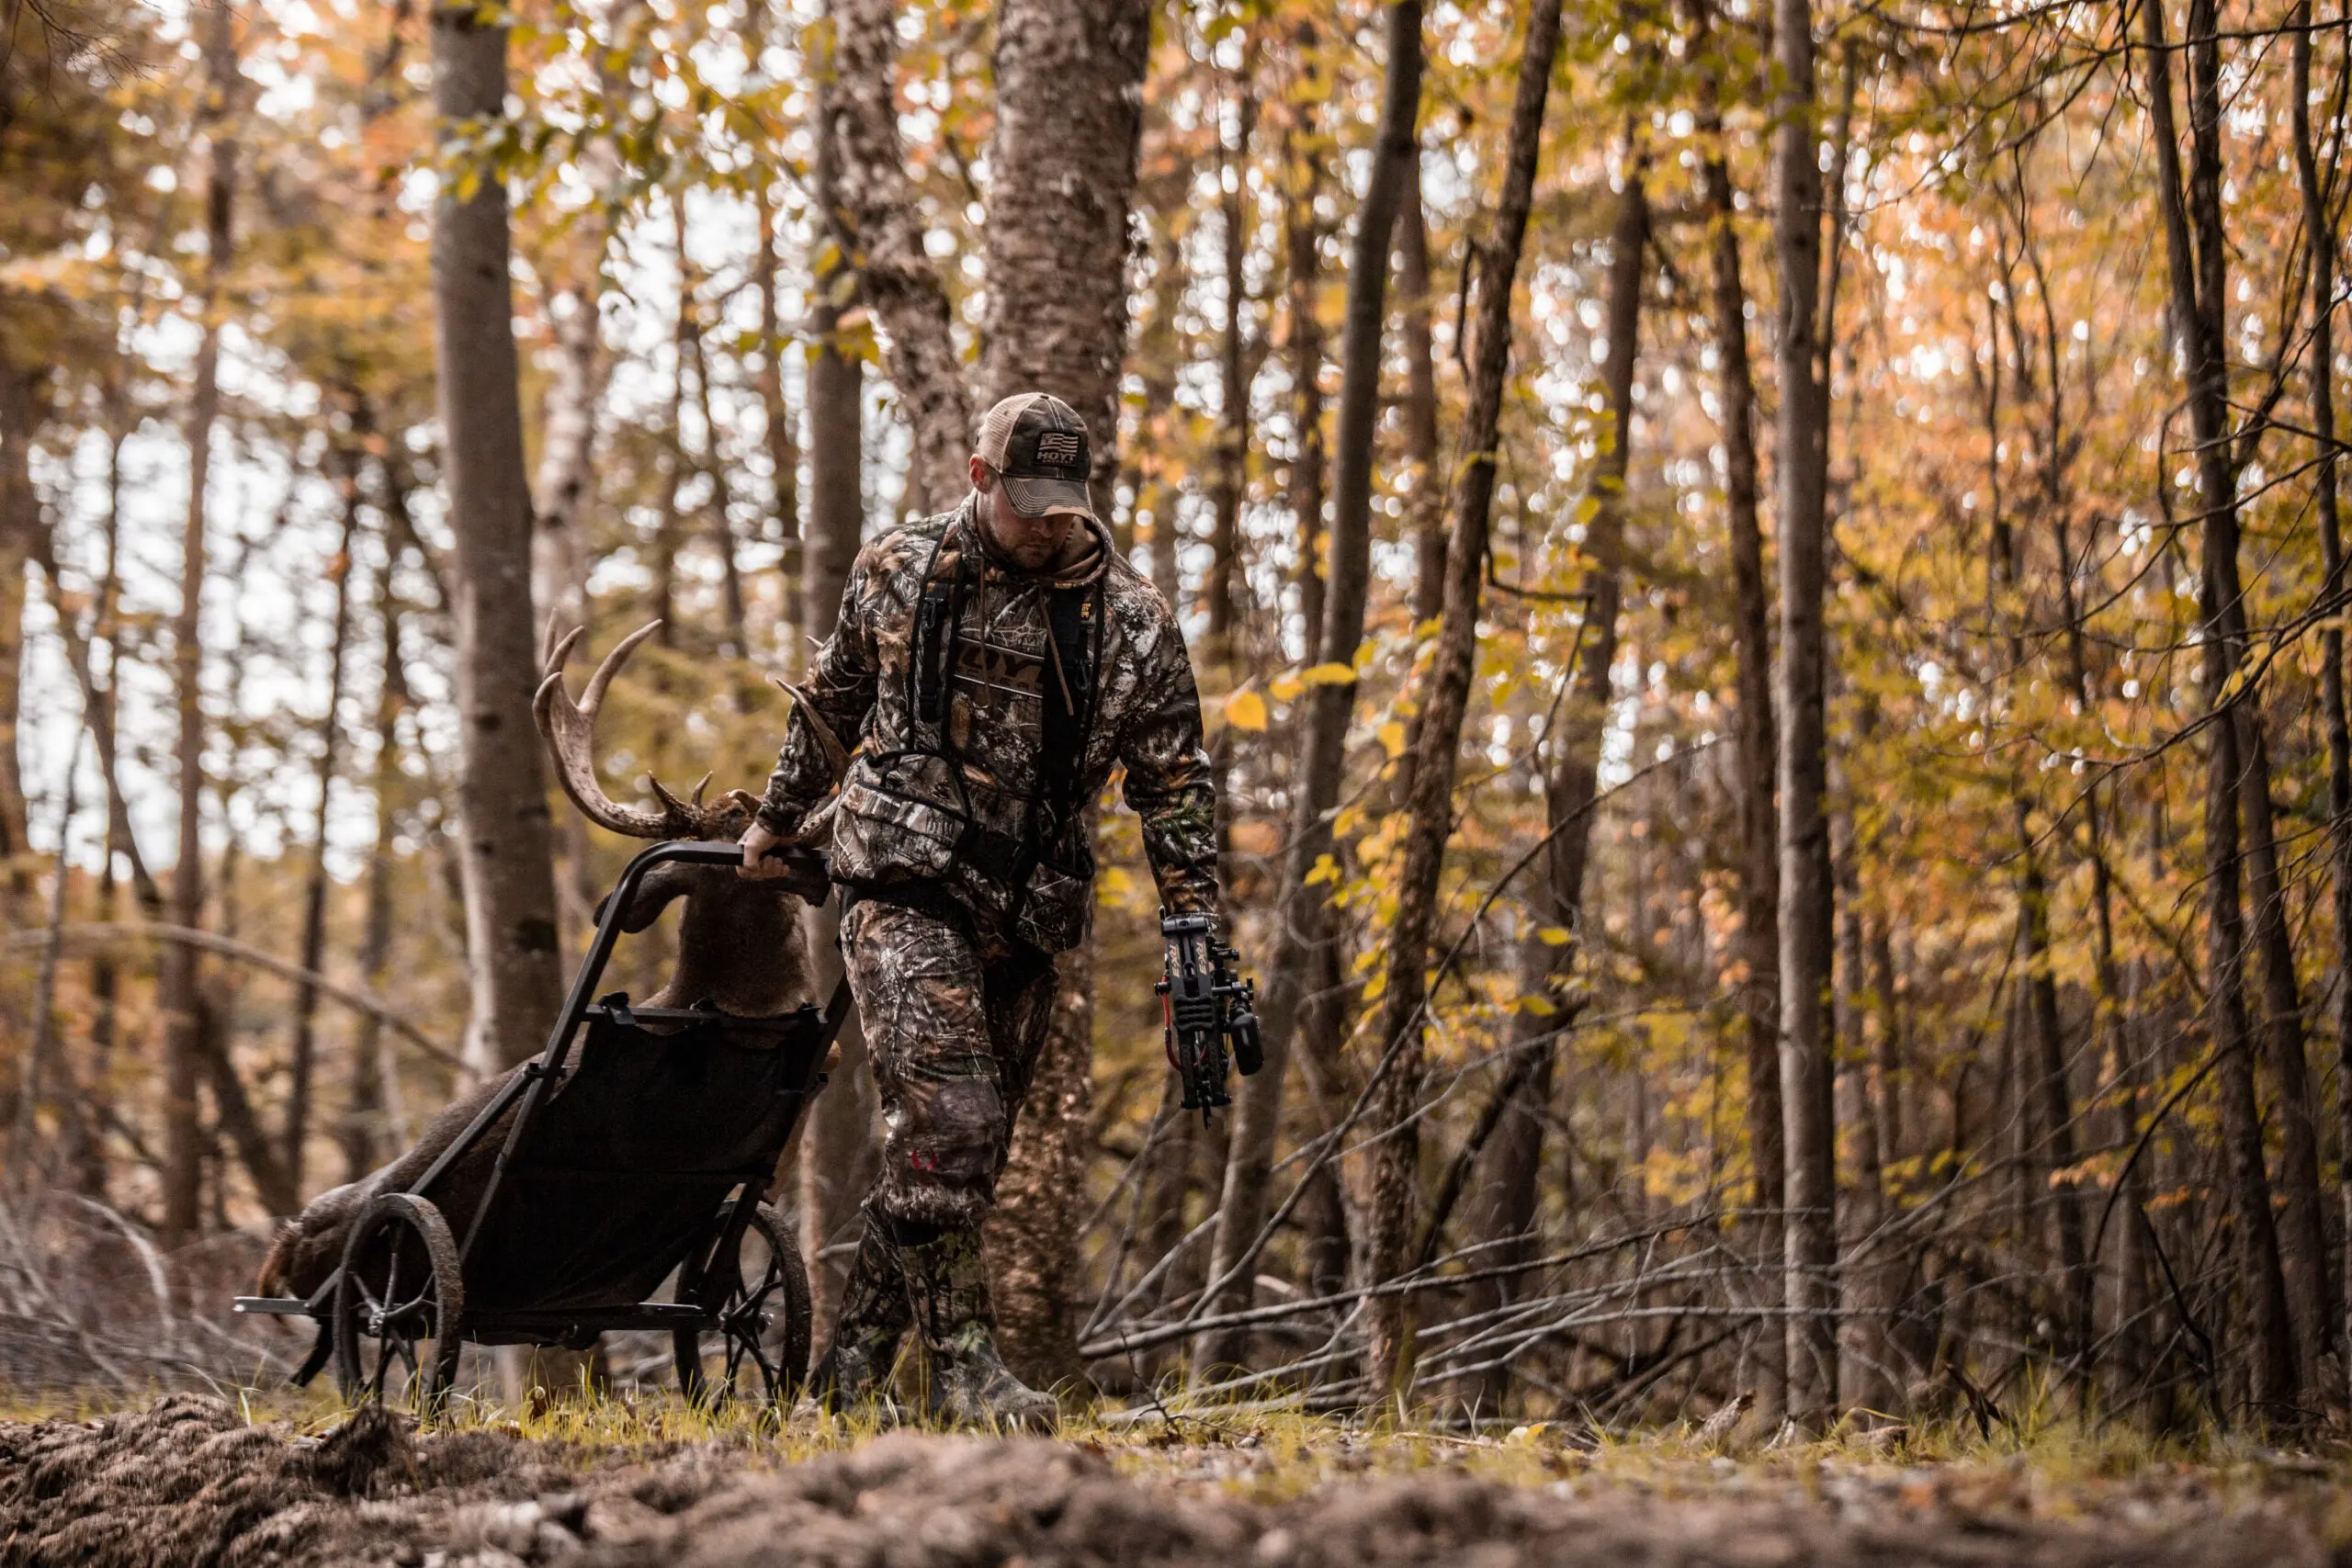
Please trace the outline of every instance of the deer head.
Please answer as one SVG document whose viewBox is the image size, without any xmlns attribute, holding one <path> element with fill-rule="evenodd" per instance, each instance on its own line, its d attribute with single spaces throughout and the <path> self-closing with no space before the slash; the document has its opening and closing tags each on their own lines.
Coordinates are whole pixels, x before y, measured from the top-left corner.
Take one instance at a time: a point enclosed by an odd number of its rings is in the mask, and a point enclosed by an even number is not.
<svg viewBox="0 0 2352 1568">
<path fill-rule="evenodd" d="M 641 932 L 675 899 L 684 898 L 675 969 L 666 984 L 640 1005 L 683 1007 L 707 999 L 723 1011 L 740 1016 L 769 1016 L 814 1000 L 813 970 L 798 912 L 800 902 L 821 902 L 829 888 L 818 878 L 747 881 L 729 868 L 665 864 L 647 874 L 622 917 L 623 930 Z M 594 759 L 594 726 L 612 682 L 635 649 L 660 627 L 658 620 L 640 628 L 616 645 L 597 668 L 576 705 L 567 688 L 563 669 L 585 628 L 556 639 L 553 626 L 533 712 L 566 795 L 590 822 L 632 838 L 731 840 L 742 834 L 758 805 L 756 796 L 736 788 L 706 804 L 708 773 L 683 801 L 649 773 L 653 808 L 612 801 L 598 779 Z M 814 822 L 799 838 L 810 841 L 824 825 Z"/>
</svg>

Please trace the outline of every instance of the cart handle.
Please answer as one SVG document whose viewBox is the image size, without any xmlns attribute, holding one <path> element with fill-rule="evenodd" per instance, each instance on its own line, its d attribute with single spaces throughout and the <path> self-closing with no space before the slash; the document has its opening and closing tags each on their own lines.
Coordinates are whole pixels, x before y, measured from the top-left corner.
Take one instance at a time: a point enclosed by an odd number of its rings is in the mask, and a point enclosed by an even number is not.
<svg viewBox="0 0 2352 1568">
<path fill-rule="evenodd" d="M 421 1197 L 519 1096 L 529 1096 L 497 1161 L 491 1184 L 470 1222 L 459 1253 L 469 1255 L 473 1236 L 534 1103 L 548 1079 L 560 1073 L 572 1039 L 588 1009 L 621 931 L 621 919 L 643 877 L 665 863 L 731 867 L 742 863 L 742 848 L 736 842 L 679 840 L 656 843 L 633 857 L 605 905 L 593 942 L 581 965 L 557 1023 L 543 1051 L 476 1115 L 433 1165 L 406 1190 Z"/>
</svg>

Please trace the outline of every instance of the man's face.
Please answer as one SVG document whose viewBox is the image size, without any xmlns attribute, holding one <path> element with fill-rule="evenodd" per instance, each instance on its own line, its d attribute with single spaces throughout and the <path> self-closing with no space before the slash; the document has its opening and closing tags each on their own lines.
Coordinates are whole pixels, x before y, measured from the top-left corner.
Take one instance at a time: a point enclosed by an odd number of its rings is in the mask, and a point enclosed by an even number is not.
<svg viewBox="0 0 2352 1568">
<path fill-rule="evenodd" d="M 1051 565 L 1061 554 L 1076 518 L 1070 513 L 1057 513 L 1035 518 L 1022 517 L 1012 507 L 994 470 L 976 457 L 971 462 L 972 481 L 978 495 L 976 513 L 996 547 L 1025 570 L 1040 570 Z"/>
</svg>

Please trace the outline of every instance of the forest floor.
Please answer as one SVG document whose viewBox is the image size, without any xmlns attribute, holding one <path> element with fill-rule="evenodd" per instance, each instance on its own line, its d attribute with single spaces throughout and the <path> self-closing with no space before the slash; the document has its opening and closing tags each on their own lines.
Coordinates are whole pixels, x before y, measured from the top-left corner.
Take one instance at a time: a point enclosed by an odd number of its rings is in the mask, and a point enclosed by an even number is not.
<svg viewBox="0 0 2352 1568">
<path fill-rule="evenodd" d="M 1047 1564 L 1353 1568 L 1442 1562 L 1452 1568 L 1862 1565 L 2225 1566 L 2352 1563 L 2352 1458 L 2218 1450 L 2194 1460 L 2123 1438 L 2095 1440 L 2062 1430 L 1979 1443 L 1908 1435 L 1721 1454 L 1674 1434 L 1589 1446 L 1543 1427 L 1492 1438 L 1358 1430 L 1294 1416 L 1223 1414 L 1072 1424 L 1059 1440 L 974 1438 L 798 1419 L 776 1429 L 746 1418 L 707 1418 L 670 1400 L 555 1408 L 520 1422 L 469 1416 L 424 1431 L 405 1416 L 175 1393 L 132 1407 L 0 1422 L 0 1564 L 401 1563 L 434 1567 L 809 1564 L 839 1568 L 1040 1568 Z"/>
</svg>

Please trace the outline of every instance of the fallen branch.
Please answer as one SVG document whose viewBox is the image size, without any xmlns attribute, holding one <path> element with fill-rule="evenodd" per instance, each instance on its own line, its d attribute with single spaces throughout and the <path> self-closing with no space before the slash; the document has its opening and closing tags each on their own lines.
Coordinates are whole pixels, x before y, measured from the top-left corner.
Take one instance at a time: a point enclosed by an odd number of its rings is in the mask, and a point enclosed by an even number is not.
<svg viewBox="0 0 2352 1568">
<path fill-rule="evenodd" d="M 409 1041 L 432 1060 L 462 1071 L 460 1057 L 417 1029 L 384 998 L 224 935 L 170 923 L 152 922 L 89 922 L 62 926 L 59 933 L 64 943 L 103 946 L 142 941 L 172 942 L 242 962 L 298 984 L 305 984 L 353 1010 L 374 1017 Z M 38 948 L 49 939 L 45 931 L 0 933 L 0 949 Z"/>
</svg>

